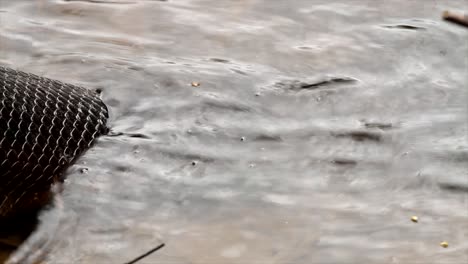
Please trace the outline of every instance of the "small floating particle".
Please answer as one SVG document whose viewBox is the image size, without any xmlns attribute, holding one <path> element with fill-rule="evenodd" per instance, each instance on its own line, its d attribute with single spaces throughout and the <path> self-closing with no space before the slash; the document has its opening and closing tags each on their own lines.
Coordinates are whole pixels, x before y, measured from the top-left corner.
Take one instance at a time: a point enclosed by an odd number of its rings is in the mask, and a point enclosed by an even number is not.
<svg viewBox="0 0 468 264">
<path fill-rule="evenodd" d="M 416 216 L 412 216 L 411 219 L 411 221 L 417 223 L 418 221 L 418 217 Z"/>
<path fill-rule="evenodd" d="M 191 165 L 194 166 L 198 165 L 197 164 L 197 162 L 196 161 L 192 161 Z"/>
<path fill-rule="evenodd" d="M 245 137 L 241 137 L 240 139 L 241 141 L 245 141 L 247 139 Z"/>
<path fill-rule="evenodd" d="M 192 81 L 191 86 L 195 87 L 199 87 L 200 85 L 200 83 L 198 82 L 193 82 Z"/>
<path fill-rule="evenodd" d="M 255 93 L 256 98 L 257 97 L 260 96 L 260 93 L 256 92 L 258 93 Z"/>
<path fill-rule="evenodd" d="M 440 243 L 440 246 L 444 248 L 447 248 L 448 246 L 448 242 L 444 241 Z"/>
</svg>

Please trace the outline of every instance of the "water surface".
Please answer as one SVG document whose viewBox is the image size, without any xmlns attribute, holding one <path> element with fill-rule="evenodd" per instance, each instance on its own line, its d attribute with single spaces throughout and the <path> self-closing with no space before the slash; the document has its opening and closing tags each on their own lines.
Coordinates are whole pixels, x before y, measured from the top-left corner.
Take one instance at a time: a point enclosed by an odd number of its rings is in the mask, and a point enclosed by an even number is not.
<svg viewBox="0 0 468 264">
<path fill-rule="evenodd" d="M 165 241 L 166 247 L 139 263 L 463 263 L 468 261 L 468 171 L 467 110 L 468 29 L 441 21 L 442 10 L 466 10 L 468 1 L 380 1 L 270 0 L 66 1 L 2 1 L 0 5 L 0 63 L 22 70 L 103 91 L 103 98 L 110 108 L 112 129 L 125 135 L 103 138 L 69 170 L 64 192 L 56 208 L 43 215 L 46 223 L 38 230 L 48 239 L 49 263 L 124 263 Z M 410 220 L 411 216 L 419 216 L 418 224 Z M 450 243 L 447 249 L 438 244 L 443 241 Z"/>
</svg>

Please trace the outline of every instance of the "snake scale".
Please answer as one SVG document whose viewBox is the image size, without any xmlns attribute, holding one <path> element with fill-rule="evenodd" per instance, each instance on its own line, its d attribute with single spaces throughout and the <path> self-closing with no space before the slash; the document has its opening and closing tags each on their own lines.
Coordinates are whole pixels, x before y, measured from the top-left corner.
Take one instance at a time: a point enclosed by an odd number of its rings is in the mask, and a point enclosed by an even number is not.
<svg viewBox="0 0 468 264">
<path fill-rule="evenodd" d="M 98 93 L 84 88 L 2 66 L 0 66 L 0 219 L 12 217 L 41 207 L 49 201 L 51 197 L 50 189 L 53 184 L 62 180 L 65 170 L 86 150 L 91 146 L 97 137 L 108 132 L 107 124 L 108 110 L 105 104 L 101 100 Z"/>
</svg>

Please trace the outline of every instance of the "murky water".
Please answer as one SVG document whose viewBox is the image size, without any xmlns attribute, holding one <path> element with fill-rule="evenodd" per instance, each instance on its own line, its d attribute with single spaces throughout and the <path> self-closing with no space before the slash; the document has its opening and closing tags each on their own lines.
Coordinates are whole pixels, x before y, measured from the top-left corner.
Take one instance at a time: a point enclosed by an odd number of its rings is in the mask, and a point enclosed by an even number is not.
<svg viewBox="0 0 468 264">
<path fill-rule="evenodd" d="M 124 263 L 164 242 L 167 246 L 139 263 L 463 263 L 468 261 L 468 148 L 467 133 L 468 29 L 441 21 L 442 10 L 467 11 L 468 1 L 384 1 L 272 0 L 66 1 L 18 1 L 0 0 L 0 64 L 104 91 L 104 99 L 110 108 L 112 129 L 125 135 L 104 138 L 69 170 L 65 191 L 56 208 L 43 215 L 45 222 L 38 231 L 48 238 L 48 263 Z M 449 243 L 448 249 L 439 245 L 443 240 Z M 418 224 L 409 219 L 418 215 Z"/>
</svg>

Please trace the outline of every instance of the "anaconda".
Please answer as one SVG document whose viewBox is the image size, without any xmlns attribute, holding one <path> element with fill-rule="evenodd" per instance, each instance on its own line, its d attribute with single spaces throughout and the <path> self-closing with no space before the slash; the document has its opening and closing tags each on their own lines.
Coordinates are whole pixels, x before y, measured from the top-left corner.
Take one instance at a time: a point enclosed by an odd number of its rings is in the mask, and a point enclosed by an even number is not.
<svg viewBox="0 0 468 264">
<path fill-rule="evenodd" d="M 66 169 L 85 151 L 92 146 L 97 137 L 107 133 L 108 109 L 99 97 L 99 93 L 82 87 L 1 66 L 0 67 L 0 220 L 21 214 L 41 207 L 50 200 L 50 188 L 55 182 L 63 180 L 63 175 Z"/>
</svg>

